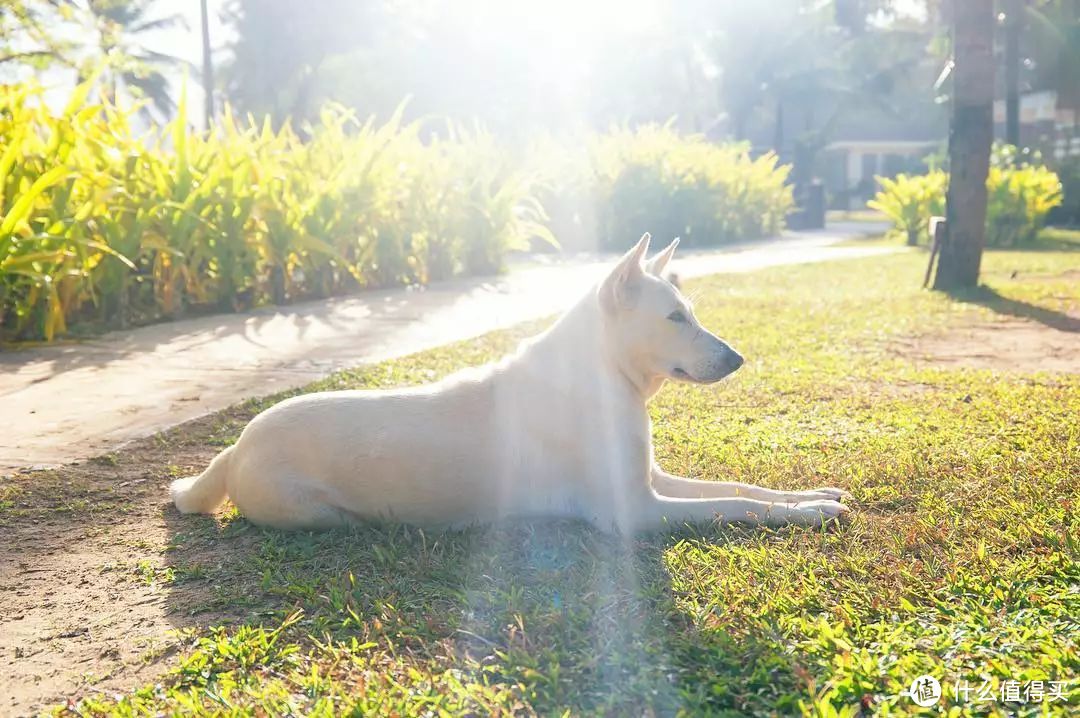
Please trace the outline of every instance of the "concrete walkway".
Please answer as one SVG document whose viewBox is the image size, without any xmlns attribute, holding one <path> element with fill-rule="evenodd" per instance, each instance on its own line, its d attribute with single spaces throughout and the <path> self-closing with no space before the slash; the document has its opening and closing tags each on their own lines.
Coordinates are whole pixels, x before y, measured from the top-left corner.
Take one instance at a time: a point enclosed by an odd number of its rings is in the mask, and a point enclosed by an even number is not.
<svg viewBox="0 0 1080 718">
<path fill-rule="evenodd" d="M 440 283 L 421 290 L 400 289 L 368 292 L 348 297 L 258 310 L 247 314 L 209 316 L 108 334 L 91 341 L 0 353 L 0 475 L 22 468 L 50 466 L 100 455 L 130 441 L 248 398 L 301 385 L 339 369 L 404 355 L 561 311 L 599 278 L 612 259 L 595 257 L 531 259 L 516 263 L 504 277 Z M 882 253 L 891 248 L 830 245 L 883 229 L 870 224 L 838 224 L 819 232 L 789 233 L 776 239 L 714 250 L 681 253 L 671 265 L 682 278 Z"/>
</svg>

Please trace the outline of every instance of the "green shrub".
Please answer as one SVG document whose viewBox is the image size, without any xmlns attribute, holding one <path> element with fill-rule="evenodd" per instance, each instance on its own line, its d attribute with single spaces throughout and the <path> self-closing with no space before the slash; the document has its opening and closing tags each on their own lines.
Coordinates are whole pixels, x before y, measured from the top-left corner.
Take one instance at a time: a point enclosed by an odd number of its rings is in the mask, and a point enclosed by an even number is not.
<svg viewBox="0 0 1080 718">
<path fill-rule="evenodd" d="M 44 107 L 38 86 L 0 86 L 0 329 L 7 336 L 52 339 L 74 322 L 114 325 L 180 315 L 190 307 L 219 310 L 340 293 L 360 287 L 422 282 L 431 278 L 499 270 L 506 250 L 525 246 L 530 237 L 551 237 L 537 222 L 543 217 L 524 174 L 506 166 L 490 139 L 477 132 L 424 144 L 416 126 L 403 126 L 398 116 L 381 126 L 360 122 L 344 108 L 329 106 L 301 137 L 287 126 L 279 131 L 227 112 L 211 134 L 190 132 L 181 118 L 159 132 L 137 137 L 128 118 L 133 111 L 90 100 L 92 82 L 79 87 L 65 110 L 55 116 Z"/>
<path fill-rule="evenodd" d="M 937 170 L 924 175 L 914 175 L 900 174 L 894 178 L 876 177 L 881 189 L 866 206 L 884 213 L 897 229 L 904 233 L 908 245 L 917 245 L 920 239 L 927 239 L 929 220 L 931 216 L 943 214 L 945 193 L 948 177 L 945 172 Z"/>
<path fill-rule="evenodd" d="M 437 226 L 444 229 L 443 240 L 455 243 L 449 252 L 445 246 L 432 253 L 433 257 L 454 256 L 459 258 L 461 267 L 466 274 L 489 274 L 503 270 L 504 258 L 509 250 L 527 248 L 529 239 L 539 239 L 550 246 L 559 246 L 546 224 L 547 216 L 535 195 L 532 178 L 507 157 L 506 153 L 488 133 L 478 130 L 467 131 L 449 126 L 446 139 L 433 140 L 429 154 L 437 156 L 440 175 L 432 173 L 430 159 L 425 170 L 426 182 L 437 176 L 440 189 L 436 192 L 417 192 L 414 197 L 427 203 L 434 196 L 437 200 Z M 418 214 L 422 211 L 432 212 L 432 207 L 426 206 L 421 210 L 409 209 L 405 214 Z M 433 278 L 447 276 L 442 271 Z"/>
<path fill-rule="evenodd" d="M 622 249 L 646 230 L 701 246 L 777 232 L 793 202 L 786 171 L 771 154 L 752 160 L 745 145 L 720 146 L 658 126 L 594 135 L 574 154 L 571 144 L 549 142 L 528 161 L 515 161 L 487 133 L 452 127 L 422 142 L 418 125 L 403 125 L 399 113 L 383 125 L 359 121 L 349 110 L 331 104 L 302 133 L 226 113 L 209 134 L 188 130 L 182 101 L 178 119 L 159 131 L 138 135 L 129 119 L 135 110 L 92 99 L 92 81 L 80 86 L 59 115 L 46 110 L 37 85 L 0 86 L 0 337 L 53 339 L 71 325 L 120 326 L 195 312 L 241 310 L 257 304 L 339 294 L 360 288 L 419 283 L 455 276 L 500 271 L 508 251 L 566 234 L 572 245 Z"/>
<path fill-rule="evenodd" d="M 781 166 L 773 153 L 752 160 L 745 144 L 716 145 L 697 135 L 683 136 L 667 126 L 647 125 L 634 130 L 620 129 L 591 136 L 584 144 L 587 150 L 577 155 L 554 151 L 551 139 L 534 149 L 535 162 L 542 177 L 540 195 L 552 218 L 553 229 L 564 245 L 581 244 L 621 250 L 645 230 L 662 237 L 680 237 L 689 246 L 706 246 L 777 233 L 793 203 L 791 187 L 786 184 L 789 167 Z"/>
<path fill-rule="evenodd" d="M 1010 246 L 1034 240 L 1052 209 L 1062 203 L 1062 185 L 1058 175 L 1044 164 L 1041 152 L 1030 148 L 1021 148 L 996 141 L 991 152 L 991 164 L 988 176 L 987 244 L 993 246 Z"/>
<path fill-rule="evenodd" d="M 1013 164 L 996 161 L 990 168 L 987 180 L 988 195 L 986 241 L 989 246 L 1011 246 L 1035 239 L 1051 209 L 1061 203 L 1061 184 L 1056 174 L 1044 165 L 1028 164 Z M 940 170 L 917 176 L 899 175 L 894 180 L 878 177 L 881 189 L 868 206 L 886 214 L 896 228 L 904 232 L 910 245 L 927 238 L 927 224 L 930 216 L 944 214 L 948 175 Z M 1004 157 L 998 150 L 995 156 Z"/>
<path fill-rule="evenodd" d="M 1050 210 L 1061 203 L 1061 184 L 1056 174 L 1045 166 L 1026 165 L 1006 168 L 991 166 L 987 180 L 988 196 L 986 241 L 989 246 L 1010 246 L 1034 240 L 1042 227 Z"/>
</svg>

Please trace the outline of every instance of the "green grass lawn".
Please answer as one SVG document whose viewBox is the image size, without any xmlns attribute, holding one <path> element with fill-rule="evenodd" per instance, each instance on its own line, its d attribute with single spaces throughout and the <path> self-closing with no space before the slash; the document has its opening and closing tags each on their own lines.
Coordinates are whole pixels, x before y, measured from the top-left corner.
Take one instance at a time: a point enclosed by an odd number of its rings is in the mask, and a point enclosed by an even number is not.
<svg viewBox="0 0 1080 718">
<path fill-rule="evenodd" d="M 1040 230 L 1037 242 L 1006 249 L 992 249 L 987 257 L 992 264 L 996 252 L 1020 252 L 1026 254 L 1038 252 L 1062 253 L 1080 250 L 1080 229 L 1057 227 L 1047 227 Z M 907 246 L 906 236 L 894 228 L 880 235 L 869 235 L 851 238 L 839 243 L 840 246 L 865 246 L 874 244 Z M 849 221 L 872 221 L 864 216 L 862 220 L 850 220 L 837 215 L 836 220 Z M 920 246 L 924 249 L 929 249 L 928 245 L 924 242 Z"/>
<path fill-rule="evenodd" d="M 1039 235 L 1040 243 L 1045 247 L 1049 249 L 1075 249 L 1080 248 L 1080 229 L 1052 227 L 1049 227 L 1042 230 Z"/>
<path fill-rule="evenodd" d="M 990 252 L 983 269 L 990 290 L 962 301 L 918 289 L 926 255 L 909 253 L 690 281 L 699 317 L 747 357 L 747 365 L 731 379 L 710 387 L 668 385 L 652 405 L 656 451 L 663 466 L 672 473 L 794 489 L 833 484 L 853 492 L 851 520 L 829 531 L 690 526 L 667 534 L 620 539 L 565 522 L 434 535 L 400 527 L 369 527 L 319 534 L 264 531 L 235 516 L 172 518 L 176 532 L 148 580 L 204 594 L 205 623 L 227 613 L 243 621 L 182 631 L 171 671 L 159 684 L 110 699 L 86 699 L 80 714 L 400 714 L 818 715 L 903 714 L 921 711 L 902 693 L 920 673 L 940 678 L 951 714 L 1065 715 L 1080 702 L 1080 575 L 1075 511 L 1080 507 L 1080 376 L 946 369 L 897 355 L 895 340 L 994 315 L 1001 303 L 1057 314 L 1080 304 L 1080 251 Z M 504 353 L 534 325 L 332 377 L 306 390 L 392 386 L 422 382 Z M 985 681 L 998 697 L 1004 681 L 1066 681 L 1064 701 L 1021 704 L 977 701 Z M 228 415 L 196 442 L 229 443 L 263 401 Z M 973 688 L 968 703 L 952 699 L 959 680 Z M 199 561 L 202 551 L 215 551 L 222 561 Z"/>
</svg>

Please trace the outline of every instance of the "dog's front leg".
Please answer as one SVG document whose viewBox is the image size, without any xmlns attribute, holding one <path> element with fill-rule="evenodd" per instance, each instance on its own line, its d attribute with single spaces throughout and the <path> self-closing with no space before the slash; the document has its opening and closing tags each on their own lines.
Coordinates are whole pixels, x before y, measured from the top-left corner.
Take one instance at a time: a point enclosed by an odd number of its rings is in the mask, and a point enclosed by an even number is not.
<svg viewBox="0 0 1080 718">
<path fill-rule="evenodd" d="M 797 504 L 779 503 L 743 498 L 716 498 L 712 499 L 674 498 L 652 494 L 651 498 L 640 501 L 634 516 L 634 530 L 646 531 L 684 524 L 717 521 L 723 523 L 734 522 L 775 526 L 790 524 L 817 527 L 846 513 L 849 508 L 834 500 L 820 500 L 808 501 Z"/>
<path fill-rule="evenodd" d="M 651 471 L 651 481 L 653 489 L 659 496 L 677 498 L 744 498 L 773 503 L 783 503 L 792 504 L 810 501 L 826 500 L 841 501 L 848 493 L 838 488 L 826 487 L 804 491 L 780 491 L 738 482 L 719 482 L 698 480 L 680 477 L 667 473 L 654 464 Z"/>
</svg>

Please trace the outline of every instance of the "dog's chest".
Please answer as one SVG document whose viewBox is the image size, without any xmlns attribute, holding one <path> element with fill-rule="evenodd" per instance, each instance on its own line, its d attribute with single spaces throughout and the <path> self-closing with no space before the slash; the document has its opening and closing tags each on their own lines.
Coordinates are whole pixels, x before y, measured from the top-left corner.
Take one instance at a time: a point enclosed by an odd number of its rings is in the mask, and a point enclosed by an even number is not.
<svg viewBox="0 0 1080 718">
<path fill-rule="evenodd" d="M 523 410 L 497 424 L 501 439 L 498 444 L 502 452 L 512 451 L 517 454 L 516 461 L 523 473 L 535 475 L 540 482 L 546 477 L 565 477 L 579 485 L 594 480 L 610 481 L 613 476 L 625 476 L 628 480 L 641 466 L 648 467 L 651 450 L 649 420 L 644 406 L 636 406 L 614 391 L 597 391 L 578 396 L 553 392 L 522 406 Z"/>
</svg>

